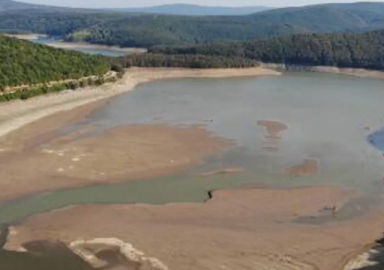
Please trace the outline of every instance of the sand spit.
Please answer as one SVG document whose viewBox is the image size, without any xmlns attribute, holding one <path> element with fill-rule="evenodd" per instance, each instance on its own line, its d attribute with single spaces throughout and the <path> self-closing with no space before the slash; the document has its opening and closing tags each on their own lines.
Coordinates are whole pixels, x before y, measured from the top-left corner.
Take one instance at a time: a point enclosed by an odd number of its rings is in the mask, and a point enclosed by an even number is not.
<svg viewBox="0 0 384 270">
<path fill-rule="evenodd" d="M 92 131 L 92 127 L 65 135 L 59 136 L 54 132 L 40 133 L 45 126 L 51 128 L 50 123 L 59 120 L 55 115 L 39 121 L 35 124 L 23 128 L 14 136 L 10 135 L 5 137 L 3 143 L 8 145 L 14 151 L 0 154 L 0 175 L 2 190 L 0 197 L 0 201 L 12 199 L 23 195 L 51 190 L 76 187 L 95 184 L 108 183 L 151 178 L 161 175 L 172 174 L 198 163 L 208 156 L 215 155 L 232 144 L 228 141 L 214 136 L 204 129 L 193 127 L 174 127 L 158 125 L 133 125 L 112 129 L 95 136 L 87 136 L 87 132 Z M 22 135 L 28 134 L 27 139 Z"/>
<path fill-rule="evenodd" d="M 347 75 L 365 78 L 369 78 L 384 79 L 384 72 L 371 70 L 362 69 L 346 68 L 329 67 L 323 66 L 316 66 L 312 68 L 312 71 L 317 72 L 326 73 L 330 73 L 343 75 Z"/>
<path fill-rule="evenodd" d="M 0 201 L 12 199 L 28 194 L 50 190 L 76 187 L 94 184 L 147 178 L 176 172 L 199 162 L 207 156 L 218 154 L 231 143 L 212 136 L 202 128 L 179 128 L 156 126 L 128 127 L 108 132 L 92 138 L 78 140 L 79 137 L 85 136 L 94 129 L 90 126 L 67 135 L 58 135 L 56 131 L 65 126 L 82 120 L 96 109 L 108 102 L 110 97 L 131 90 L 140 83 L 169 78 L 184 78 L 246 76 L 277 75 L 275 71 L 260 68 L 242 69 L 209 70 L 139 68 L 132 68 L 117 83 L 75 91 L 70 91 L 39 97 L 25 101 L 16 101 L 0 104 L 0 174 L 2 189 Z"/>
<path fill-rule="evenodd" d="M 364 78 L 384 79 L 384 72 L 375 70 L 362 69 L 356 68 L 342 68 L 330 66 L 314 66 L 292 65 L 287 65 L 268 63 L 262 63 L 261 66 L 267 68 L 278 70 L 297 72 L 315 72 L 335 74 L 352 76 Z"/>
<path fill-rule="evenodd" d="M 318 160 L 314 160 L 308 159 L 309 160 L 304 160 L 301 164 L 294 166 L 291 167 L 286 169 L 286 174 L 290 176 L 291 177 L 303 177 L 312 176 L 318 174 L 319 170 Z"/>
<path fill-rule="evenodd" d="M 230 168 L 227 168 L 219 169 L 211 171 L 205 172 L 198 174 L 198 176 L 202 177 L 206 177 L 218 175 L 233 174 L 239 174 L 244 172 L 245 170 L 244 168 L 238 167 L 234 167 Z"/>
<path fill-rule="evenodd" d="M 317 225 L 297 224 L 290 222 L 298 217 L 311 215 L 317 216 L 326 205 L 336 205 L 341 206 L 360 194 L 354 191 L 330 187 L 314 187 L 282 190 L 264 189 L 245 189 L 215 192 L 213 199 L 205 203 L 187 204 L 173 204 L 162 206 L 138 205 L 99 205 L 77 206 L 69 209 L 36 215 L 14 229 L 17 233 L 10 236 L 6 249 L 17 250 L 23 243 L 37 239 L 57 239 L 69 245 L 78 239 L 117 238 L 118 246 L 131 245 L 145 253 L 143 256 L 156 258 L 170 269 L 185 270 L 198 269 L 207 270 L 230 269 L 319 270 L 341 270 L 350 259 L 360 253 L 371 243 L 381 236 L 384 219 L 383 211 L 373 211 L 353 220 Z"/>
<path fill-rule="evenodd" d="M 276 121 L 258 121 L 257 124 L 265 128 L 269 136 L 273 138 L 281 138 L 281 132 L 282 132 L 288 129 L 288 126 L 283 123 Z"/>
<path fill-rule="evenodd" d="M 159 68 L 132 68 L 128 70 L 123 78 L 117 82 L 112 84 L 107 84 L 100 87 L 90 87 L 74 91 L 66 91 L 56 94 L 52 94 L 38 97 L 25 101 L 18 100 L 6 103 L 0 104 L 0 137 L 25 125 L 31 123 L 48 115 L 63 111 L 68 111 L 76 107 L 117 95 L 124 92 L 132 90 L 139 84 L 155 80 L 175 78 L 201 78 L 205 77 L 212 78 L 235 77 L 254 76 L 280 75 L 279 72 L 266 68 L 256 67 L 258 68 L 234 69 L 199 69 Z"/>
<path fill-rule="evenodd" d="M 276 151 L 279 149 L 279 145 L 282 138 L 282 133 L 289 128 L 286 124 L 277 121 L 265 120 L 261 120 L 257 122 L 257 125 L 265 129 L 266 133 L 262 148 L 269 151 Z"/>
</svg>

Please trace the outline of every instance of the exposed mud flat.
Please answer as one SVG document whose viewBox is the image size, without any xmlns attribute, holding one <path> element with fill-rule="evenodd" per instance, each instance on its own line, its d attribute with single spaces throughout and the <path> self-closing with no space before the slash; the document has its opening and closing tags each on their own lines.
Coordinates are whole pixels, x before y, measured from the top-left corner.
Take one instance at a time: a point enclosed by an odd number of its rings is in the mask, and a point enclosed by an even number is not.
<svg viewBox="0 0 384 270">
<path fill-rule="evenodd" d="M 357 254 L 381 234 L 384 216 L 382 211 L 373 211 L 363 217 L 347 222 L 337 222 L 320 225 L 291 224 L 296 217 L 304 215 L 317 215 L 325 205 L 334 204 L 340 206 L 359 195 L 357 191 L 334 188 L 301 188 L 283 190 L 261 189 L 250 189 L 215 192 L 212 200 L 206 203 L 196 204 L 177 204 L 162 206 L 138 205 L 80 206 L 33 216 L 23 225 L 18 226 L 13 229 L 16 233 L 10 236 L 6 248 L 16 250 L 24 243 L 36 239 L 59 239 L 69 246 L 78 247 L 82 244 L 104 244 L 110 247 L 114 245 L 142 251 L 137 258 L 148 262 L 147 258 L 152 258 L 152 261 L 161 262 L 156 269 L 235 269 L 314 269 L 329 270 L 342 269 L 349 259 Z M 111 236 L 118 238 L 111 243 Z"/>
<path fill-rule="evenodd" d="M 261 65 L 262 67 L 294 72 L 310 72 L 325 73 L 351 76 L 365 78 L 384 79 L 384 72 L 375 70 L 362 69 L 356 68 L 345 68 L 330 66 L 314 66 L 292 65 L 287 65 L 268 63 L 262 63 Z"/>
<path fill-rule="evenodd" d="M 224 149 L 232 144 L 228 141 L 211 135 L 205 130 L 200 128 L 191 127 L 187 128 L 156 125 L 137 125 L 117 128 L 95 136 L 86 136 L 92 131 L 92 127 L 65 135 L 52 138 L 50 133 L 40 134 L 31 141 L 27 140 L 25 148 L 13 153 L 5 153 L 1 156 L 0 175 L 2 182 L 3 191 L 0 200 L 10 199 L 22 195 L 61 188 L 70 188 L 100 183 L 109 183 L 155 177 L 161 175 L 174 173 L 200 162 L 206 157 L 220 153 Z M 23 146 L 21 137 L 19 141 L 12 141 L 17 145 Z"/>
<path fill-rule="evenodd" d="M 350 259 L 363 252 L 381 235 L 383 220 L 379 204 L 367 205 L 371 199 L 382 195 L 382 154 L 365 141 L 368 131 L 364 127 L 368 126 L 375 130 L 382 125 L 380 117 L 382 111 L 382 82 L 307 73 L 303 74 L 288 74 L 273 78 L 230 80 L 181 80 L 158 82 L 140 86 L 140 90 L 114 100 L 103 99 L 118 92 L 111 92 L 96 103 L 50 116 L 3 137 L 0 146 L 0 159 L 7 189 L 2 192 L 3 198 L 13 198 L 30 193 L 41 192 L 0 206 L 2 221 L 20 220 L 33 214 L 53 209 L 60 210 L 31 216 L 25 224 L 12 228 L 7 247 L 17 250 L 22 249 L 24 244 L 37 239 L 60 240 L 93 267 L 113 267 L 117 269 L 151 269 L 161 265 L 169 269 L 317 269 L 342 269 Z M 199 71 L 161 70 L 145 73 L 133 69 L 125 83 L 137 83 L 169 76 L 200 76 Z M 9 118 L 26 120 L 25 115 L 43 109 L 31 100 L 10 110 Z M 323 185 L 358 187 L 359 191 L 340 188 L 313 188 L 271 189 L 278 186 Z M 275 142 L 275 152 L 263 151 L 264 142 Z M 143 181 L 128 181 L 162 174 L 167 176 Z M 260 119 L 276 119 L 280 121 L 262 121 L 258 129 L 255 124 L 255 115 Z M 136 202 L 167 205 L 115 205 Z M 204 160 L 202 166 L 183 170 Z M 204 129 L 194 127 L 204 119 Z M 358 105 L 367 110 L 350 110 Z M 79 203 L 88 205 L 59 208 Z M 349 102 L 339 103 L 341 96 Z M 210 192 L 221 189 L 232 189 L 227 191 Z M 155 267 L 150 261 L 162 263 Z M 261 186 L 271 187 L 264 189 L 254 188 Z M 128 259 L 133 254 L 137 260 Z M 181 170 L 180 174 L 169 175 Z M 113 205 L 92 205 L 106 203 Z"/>
<path fill-rule="evenodd" d="M 197 175 L 201 177 L 206 177 L 218 175 L 233 174 L 238 174 L 242 173 L 247 170 L 244 168 L 238 167 L 235 167 L 231 168 L 226 168 L 210 171 L 204 172 Z"/>
<path fill-rule="evenodd" d="M 262 121 L 262 120 L 257 122 L 258 125 L 264 127 L 266 130 L 268 134 L 268 136 L 275 138 L 280 138 L 282 132 L 288 129 L 287 125 L 286 125 L 283 123 L 276 121 Z"/>
<path fill-rule="evenodd" d="M 18 100 L 0 104 L 0 136 L 2 136 L 47 116 L 63 111 L 67 112 L 77 107 L 114 96 L 132 90 L 138 85 L 147 82 L 158 80 L 176 78 L 212 78 L 245 77 L 272 76 L 280 75 L 282 73 L 267 68 L 257 67 L 255 68 L 233 69 L 193 69 L 171 68 L 132 68 L 127 71 L 122 79 L 117 82 L 112 84 L 108 84 L 98 87 L 89 87 L 73 91 L 66 91 L 59 93 L 41 96 L 25 101 Z"/>
<path fill-rule="evenodd" d="M 269 150 L 271 151 L 275 151 L 279 149 L 279 145 L 282 138 L 282 133 L 288 129 L 288 127 L 286 124 L 276 121 L 265 120 L 261 120 L 257 122 L 258 127 L 259 126 L 265 128 L 266 133 L 265 138 L 265 140 L 263 144 L 263 149 Z"/>
<path fill-rule="evenodd" d="M 211 147 L 204 143 L 208 132 L 198 128 L 188 128 L 174 136 L 165 129 L 158 126 L 151 130 L 142 127 L 109 132 L 101 137 L 108 146 L 103 148 L 102 141 L 96 142 L 97 138 L 71 142 L 91 132 L 93 127 L 89 126 L 75 133 L 59 138 L 57 131 L 64 127 L 83 120 L 96 109 L 108 103 L 110 97 L 133 89 L 139 84 L 150 81 L 171 78 L 198 78 L 205 77 L 212 78 L 275 75 L 280 75 L 275 71 L 262 68 L 198 70 L 188 69 L 143 68 L 132 68 L 127 71 L 124 77 L 116 83 L 105 85 L 101 87 L 91 87 L 75 91 L 70 91 L 35 98 L 25 101 L 16 101 L 0 104 L 0 157 L 2 170 L 0 174 L 4 180 L 4 191 L 0 196 L 0 201 L 17 198 L 15 197 L 46 190 L 51 190 L 100 183 L 113 177 L 112 181 L 143 178 L 166 173 L 171 173 L 170 168 L 178 168 L 174 172 L 196 163 L 197 159 L 201 159 L 212 154 L 219 144 L 214 143 Z M 141 144 L 145 148 L 155 150 L 157 144 L 158 148 L 157 163 L 152 159 L 145 160 L 150 155 L 141 149 L 131 150 Z M 181 158 L 182 151 L 193 153 L 194 157 Z M 206 155 L 195 155 L 199 149 L 206 151 Z M 166 152 L 174 152 L 180 151 L 178 155 L 167 156 Z M 186 148 L 178 146 L 187 144 L 192 143 Z M 137 160 L 136 166 L 131 164 L 132 160 Z M 223 141 L 216 137 L 211 141 Z M 129 151 L 127 145 L 120 145 L 130 143 Z M 93 164 L 100 164 L 97 169 Z M 133 135 L 131 139 L 125 137 Z M 142 141 L 136 144 L 135 140 Z M 129 176 L 123 174 L 124 170 Z M 98 153 L 93 153 L 93 148 Z M 125 166 L 128 161 L 130 166 Z M 201 141 L 195 141 L 196 137 Z M 115 162 L 109 162 L 110 158 Z M 32 181 L 33 185 L 28 184 Z"/>
<path fill-rule="evenodd" d="M 318 161 L 309 159 L 308 160 L 304 160 L 301 164 L 287 168 L 285 172 L 291 177 L 300 177 L 313 176 L 319 173 L 319 166 Z"/>
</svg>

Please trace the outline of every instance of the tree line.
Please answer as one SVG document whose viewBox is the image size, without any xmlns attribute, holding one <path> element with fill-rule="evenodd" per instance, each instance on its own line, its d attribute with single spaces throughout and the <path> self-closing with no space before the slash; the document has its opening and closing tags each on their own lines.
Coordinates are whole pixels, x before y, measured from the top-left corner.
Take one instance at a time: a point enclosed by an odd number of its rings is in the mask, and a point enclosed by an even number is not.
<svg viewBox="0 0 384 270">
<path fill-rule="evenodd" d="M 158 45 L 168 46 L 213 43 L 233 41 L 244 41 L 259 38 L 267 38 L 302 33 L 318 33 L 361 32 L 384 28 L 384 3 L 355 3 L 337 5 L 331 4 L 318 5 L 295 8 L 285 8 L 272 10 L 245 16 L 176 16 L 148 14 L 136 14 L 132 13 L 96 10 L 76 10 L 68 9 L 56 10 L 38 8 L 34 9 L 3 11 L 0 17 L 0 29 L 11 31 L 18 30 L 45 34 L 62 37 L 69 41 L 85 41 L 98 44 L 115 45 L 126 47 L 144 47 L 148 48 Z"/>
<path fill-rule="evenodd" d="M 242 42 L 222 43 L 177 47 L 155 47 L 150 49 L 150 53 L 157 54 L 180 55 L 204 55 L 218 57 L 230 57 L 243 58 L 268 63 L 276 63 L 296 65 L 316 65 L 359 68 L 363 68 L 380 70 L 384 69 L 384 30 L 380 30 L 366 33 L 354 34 L 343 33 L 337 34 L 301 34 L 263 39 L 252 41 Z"/>
<path fill-rule="evenodd" d="M 42 45 L 7 37 L 0 35 L 0 90 L 4 90 L 8 87 L 46 83 L 53 81 L 59 81 L 69 79 L 76 79 L 91 76 L 99 76 L 103 75 L 110 70 L 110 64 L 101 57 L 88 55 L 72 51 L 57 49 Z"/>
<path fill-rule="evenodd" d="M 135 54 L 123 57 L 107 57 L 107 59 L 110 63 L 114 71 L 121 72 L 126 68 L 129 68 L 133 66 L 138 67 L 169 67 L 192 68 L 239 68 L 254 67 L 259 65 L 259 62 L 254 60 L 241 57 L 212 56 L 210 55 L 186 54 L 177 55 L 160 54 Z"/>
</svg>

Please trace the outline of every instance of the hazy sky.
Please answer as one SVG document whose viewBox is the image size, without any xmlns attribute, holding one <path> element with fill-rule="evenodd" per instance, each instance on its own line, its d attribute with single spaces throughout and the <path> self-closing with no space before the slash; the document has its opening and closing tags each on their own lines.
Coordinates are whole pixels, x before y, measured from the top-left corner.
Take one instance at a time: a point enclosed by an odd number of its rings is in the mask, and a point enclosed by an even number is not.
<svg viewBox="0 0 384 270">
<path fill-rule="evenodd" d="M 101 7 L 129 7 L 146 6 L 166 4 L 177 3 L 184 3 L 204 5 L 231 6 L 257 6 L 257 5 L 278 7 L 285 6 L 293 6 L 314 4 L 324 2 L 353 2 L 355 1 L 341 0 L 323 0 L 325 1 L 317 0 L 208 0 L 210 1 L 204 0 L 139 0 L 141 1 L 133 0 L 18 0 L 21 2 L 25 2 L 41 4 L 65 6 L 80 7 L 88 7 L 92 8 Z M 383 2 L 381 1 L 369 0 L 376 2 Z"/>
</svg>

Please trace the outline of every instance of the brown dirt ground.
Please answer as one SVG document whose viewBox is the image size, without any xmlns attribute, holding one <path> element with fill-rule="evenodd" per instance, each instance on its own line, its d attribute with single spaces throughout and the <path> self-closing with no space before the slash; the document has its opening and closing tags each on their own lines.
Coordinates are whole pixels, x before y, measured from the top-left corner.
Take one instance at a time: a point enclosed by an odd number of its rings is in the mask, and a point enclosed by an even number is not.
<svg viewBox="0 0 384 270">
<path fill-rule="evenodd" d="M 155 125 L 151 126 L 129 126 L 113 129 L 95 137 L 86 137 L 82 139 L 76 139 L 81 135 L 93 130 L 92 125 L 81 130 L 67 135 L 58 135 L 57 130 L 61 127 L 81 120 L 94 110 L 109 101 L 105 100 L 86 105 L 64 113 L 58 113 L 28 125 L 1 138 L 0 143 L 0 175 L 2 190 L 0 197 L 0 201 L 16 198 L 23 195 L 50 190 L 88 185 L 100 183 L 124 181 L 147 178 L 159 175 L 173 173 L 192 165 L 201 162 L 205 157 L 217 154 L 230 145 L 228 141 L 212 136 L 204 129 L 195 127 L 176 127 Z"/>
<path fill-rule="evenodd" d="M 287 270 L 293 269 L 324 270 L 341 270 L 348 260 L 361 252 L 381 235 L 384 221 L 383 210 L 372 211 L 364 216 L 350 221 L 329 223 L 324 225 L 311 225 L 295 224 L 290 221 L 300 216 L 317 215 L 325 205 L 341 205 L 360 194 L 352 190 L 348 191 L 330 187 L 317 188 L 315 187 L 280 190 L 266 189 L 245 189 L 215 192 L 213 200 L 206 203 L 194 204 L 173 204 L 162 206 L 138 205 L 79 206 L 34 216 L 28 219 L 25 224 L 14 228 L 6 248 L 16 249 L 25 242 L 37 239 L 60 239 L 68 244 L 79 239 L 90 240 L 97 238 L 117 238 L 144 252 L 146 256 L 157 258 L 171 269 L 186 270 L 248 269 Z"/>
</svg>

